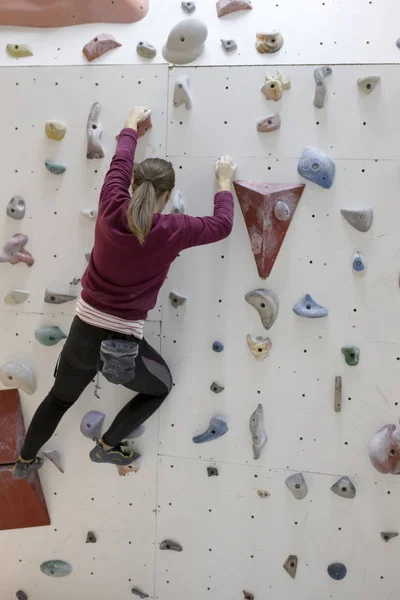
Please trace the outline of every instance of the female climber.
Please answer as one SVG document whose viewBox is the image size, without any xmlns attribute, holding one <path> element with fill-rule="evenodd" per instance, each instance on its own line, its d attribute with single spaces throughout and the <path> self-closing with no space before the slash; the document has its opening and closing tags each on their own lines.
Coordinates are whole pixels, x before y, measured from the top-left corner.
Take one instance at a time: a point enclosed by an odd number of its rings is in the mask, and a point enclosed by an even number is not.
<svg viewBox="0 0 400 600">
<path fill-rule="evenodd" d="M 169 394 L 172 384 L 171 374 L 163 358 L 143 338 L 143 328 L 148 311 L 155 306 L 158 294 L 172 263 L 181 251 L 187 248 L 216 242 L 225 238 L 230 234 L 233 222 L 233 198 L 230 190 L 235 169 L 231 157 L 221 157 L 216 163 L 217 192 L 214 199 L 214 215 L 205 217 L 192 217 L 182 214 L 161 214 L 169 199 L 175 184 L 175 174 L 171 163 L 158 158 L 145 160 L 134 167 L 134 156 L 138 138 L 137 126 L 150 115 L 150 110 L 138 105 L 131 112 L 118 138 L 117 148 L 101 190 L 94 245 L 89 264 L 82 280 L 82 291 L 68 338 L 61 353 L 56 369 L 54 386 L 38 408 L 29 427 L 21 454 L 16 460 L 13 472 L 14 478 L 21 479 L 42 466 L 42 459 L 35 455 L 53 434 L 65 412 L 74 404 L 99 371 L 112 383 L 121 384 L 138 394 L 123 407 L 101 439 L 95 439 L 96 444 L 90 453 L 92 462 L 128 465 L 139 456 L 122 443 L 125 438 L 148 419 L 159 407 Z M 128 191 L 132 183 L 132 197 Z"/>
</svg>

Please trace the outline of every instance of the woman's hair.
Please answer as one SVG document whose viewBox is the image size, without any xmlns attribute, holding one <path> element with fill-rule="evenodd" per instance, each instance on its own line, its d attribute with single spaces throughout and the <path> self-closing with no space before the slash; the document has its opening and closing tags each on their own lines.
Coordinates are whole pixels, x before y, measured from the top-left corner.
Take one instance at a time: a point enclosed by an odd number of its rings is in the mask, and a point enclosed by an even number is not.
<svg viewBox="0 0 400 600">
<path fill-rule="evenodd" d="M 164 160 L 156 158 L 157 159 L 147 159 L 139 163 L 135 166 L 132 187 L 133 194 L 127 210 L 127 219 L 129 228 L 142 245 L 143 245 L 152 225 L 152 219 L 159 199 L 164 192 L 169 192 L 175 187 L 175 173 L 171 163 Z"/>
</svg>

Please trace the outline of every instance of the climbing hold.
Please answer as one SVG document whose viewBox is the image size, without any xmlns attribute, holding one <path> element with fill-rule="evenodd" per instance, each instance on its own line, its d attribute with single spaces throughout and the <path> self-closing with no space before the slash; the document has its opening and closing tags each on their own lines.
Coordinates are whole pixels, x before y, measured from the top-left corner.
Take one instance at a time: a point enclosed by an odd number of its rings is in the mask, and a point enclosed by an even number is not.
<svg viewBox="0 0 400 600">
<path fill-rule="evenodd" d="M 70 301 L 76 300 L 77 296 L 76 294 L 70 294 L 60 289 L 52 288 L 47 288 L 45 292 L 44 302 L 51 304 L 63 304 Z"/>
<path fill-rule="evenodd" d="M 193 437 L 193 442 L 197 444 L 208 442 L 219 438 L 226 434 L 229 428 L 225 420 L 221 417 L 212 417 L 209 426 L 205 432 L 197 436 Z"/>
<path fill-rule="evenodd" d="M 97 207 L 82 209 L 80 212 L 85 218 L 91 221 L 95 221 L 97 217 L 98 211 L 98 207 L 96 206 Z"/>
<path fill-rule="evenodd" d="M 81 422 L 80 429 L 82 434 L 90 439 L 100 439 L 101 437 L 102 426 L 105 418 L 105 414 L 98 411 L 90 411 L 86 413 Z"/>
<path fill-rule="evenodd" d="M 48 171 L 55 175 L 59 175 L 64 173 L 66 171 L 66 167 L 64 165 L 47 160 L 46 159 L 45 164 L 45 165 Z"/>
<path fill-rule="evenodd" d="M 67 335 L 62 332 L 58 326 L 51 326 L 47 327 L 42 327 L 35 330 L 35 336 L 36 340 L 40 343 L 45 346 L 53 346 L 57 344 L 61 340 L 67 338 Z"/>
<path fill-rule="evenodd" d="M 353 257 L 352 268 L 353 266 L 353 271 L 357 273 L 358 274 L 363 274 L 365 269 L 365 264 L 363 254 L 359 252 L 356 252 Z"/>
<path fill-rule="evenodd" d="M 207 467 L 207 471 L 208 477 L 212 477 L 217 476 L 219 475 L 218 470 L 216 467 Z"/>
<path fill-rule="evenodd" d="M 234 186 L 247 228 L 250 239 L 252 250 L 260 277 L 264 279 L 269 276 L 274 265 L 304 189 L 304 184 L 280 184 L 244 181 L 235 181 Z M 290 217 L 285 221 L 278 220 L 274 213 L 274 208 L 278 201 L 284 201 L 290 212 Z"/>
<path fill-rule="evenodd" d="M 125 437 L 125 439 L 132 439 L 141 437 L 145 432 L 146 429 L 144 424 L 142 424 Z"/>
<path fill-rule="evenodd" d="M 224 347 L 222 343 L 218 341 L 214 341 L 212 347 L 213 351 L 219 353 L 223 351 L 224 349 Z"/>
<path fill-rule="evenodd" d="M 234 51 L 237 50 L 237 44 L 235 40 L 233 39 L 221 39 L 221 43 L 226 52 L 228 52 L 229 53 Z"/>
<path fill-rule="evenodd" d="M 210 387 L 211 391 L 215 393 L 215 394 L 219 394 L 220 393 L 225 389 L 224 386 L 222 386 L 218 384 L 215 382 L 213 382 Z"/>
<path fill-rule="evenodd" d="M 61 473 L 64 473 L 64 470 L 61 464 L 61 461 L 59 452 L 55 450 L 51 451 L 43 451 L 43 453 L 56 467 Z"/>
<path fill-rule="evenodd" d="M 284 41 L 283 36 L 279 33 L 256 33 L 256 42 L 255 44 L 257 52 L 262 54 L 267 53 L 274 53 L 280 50 L 283 45 Z"/>
<path fill-rule="evenodd" d="M 188 14 L 192 14 L 196 9 L 196 3 L 193 1 L 185 1 L 181 2 L 181 7 L 185 13 L 186 12 Z"/>
<path fill-rule="evenodd" d="M 11 56 L 15 58 L 20 58 L 33 56 L 33 53 L 29 45 L 23 44 L 7 44 L 6 47 L 7 53 Z"/>
<path fill-rule="evenodd" d="M 149 115 L 149 116 L 146 120 L 139 123 L 138 124 L 137 132 L 138 134 L 138 138 L 140 138 L 144 136 L 148 130 L 152 128 L 152 124 L 151 115 Z"/>
<path fill-rule="evenodd" d="M 131 473 L 137 473 L 140 469 L 142 461 L 142 456 L 134 451 L 133 457 L 133 461 L 131 464 L 124 466 L 118 466 L 117 469 L 119 475 L 121 476 L 125 476 Z"/>
<path fill-rule="evenodd" d="M 254 600 L 254 595 L 249 592 L 248 592 L 244 590 L 243 589 L 244 600 Z"/>
<path fill-rule="evenodd" d="M 246 337 L 248 346 L 252 353 L 254 357 L 258 360 L 263 360 L 267 357 L 272 346 L 272 342 L 269 338 L 260 336 L 256 336 L 254 337 L 249 334 Z"/>
<path fill-rule="evenodd" d="M 396 45 L 400 50 L 400 39 L 399 37 L 396 41 Z"/>
<path fill-rule="evenodd" d="M 154 46 L 149 43 L 145 41 L 141 41 L 137 44 L 137 48 L 136 48 L 138 55 L 144 58 L 148 59 L 152 59 L 156 56 L 157 52 L 156 48 Z"/>
<path fill-rule="evenodd" d="M 293 311 L 299 316 L 307 318 L 320 318 L 328 316 L 328 309 L 316 303 L 310 295 L 307 294 L 293 307 Z"/>
<path fill-rule="evenodd" d="M 36 391 L 36 379 L 31 369 L 22 364 L 10 362 L 0 366 L 0 381 L 4 386 L 16 388 L 30 395 Z"/>
<path fill-rule="evenodd" d="M 318 67 L 319 68 L 314 69 L 315 90 L 314 101 L 314 106 L 317 108 L 323 108 L 324 106 L 327 94 L 327 88 L 325 80 L 326 77 L 332 74 L 332 68 L 328 66 Z"/>
<path fill-rule="evenodd" d="M 58 577 L 63 577 L 69 575 L 72 571 L 72 566 L 68 563 L 64 561 L 60 560 L 51 560 L 41 564 L 40 568 L 43 573 L 49 576 Z"/>
<path fill-rule="evenodd" d="M 372 465 L 380 472 L 386 474 L 390 473 L 395 474 L 400 474 L 400 429 L 393 424 L 385 425 L 372 436 L 369 447 L 369 455 Z"/>
<path fill-rule="evenodd" d="M 332 492 L 341 497 L 348 499 L 354 499 L 356 495 L 356 489 L 355 487 L 348 477 L 344 476 L 334 483 L 330 488 Z"/>
<path fill-rule="evenodd" d="M 260 458 L 262 449 L 263 449 L 267 442 L 267 435 L 265 431 L 264 424 L 264 414 L 262 405 L 258 403 L 258 406 L 251 416 L 249 423 L 250 431 L 252 436 L 253 444 L 253 455 L 255 460 L 258 460 Z"/>
<path fill-rule="evenodd" d="M 87 159 L 100 159 L 104 157 L 104 150 L 101 139 L 102 133 L 102 127 L 99 121 L 101 109 L 100 103 L 96 102 L 92 106 L 89 113 L 87 124 Z"/>
<path fill-rule="evenodd" d="M 78 277 L 74 277 L 70 283 L 70 285 L 75 286 L 79 284 L 81 280 L 82 279 Z"/>
<path fill-rule="evenodd" d="M 6 214 L 10 217 L 16 220 L 22 220 L 25 215 L 26 205 L 25 201 L 21 196 L 17 195 L 12 198 L 7 205 Z"/>
<path fill-rule="evenodd" d="M 354 227 L 354 228 L 363 233 L 368 232 L 372 225 L 373 219 L 373 210 L 370 208 L 363 209 L 341 209 L 341 213 L 348 223 Z"/>
<path fill-rule="evenodd" d="M 369 76 L 367 77 L 361 77 L 357 79 L 357 84 L 360 90 L 367 94 L 371 93 L 376 87 L 380 81 L 380 77 L 378 76 Z"/>
<path fill-rule="evenodd" d="M 386 542 L 388 542 L 392 539 L 400 535 L 399 534 L 398 532 L 381 532 L 380 535 L 382 539 Z"/>
<path fill-rule="evenodd" d="M 274 210 L 274 216 L 280 221 L 285 221 L 289 219 L 290 217 L 290 209 L 286 203 L 287 202 L 279 201 L 275 203 Z"/>
<path fill-rule="evenodd" d="M 294 579 L 296 576 L 298 561 L 298 557 L 295 555 L 290 555 L 285 562 L 283 566 L 283 567 L 288 574 Z"/>
<path fill-rule="evenodd" d="M 334 411 L 337 412 L 341 412 L 342 404 L 342 380 L 341 376 L 336 376 L 335 379 L 334 400 Z"/>
<path fill-rule="evenodd" d="M 252 10 L 252 4 L 250 0 L 218 0 L 216 4 L 217 14 L 219 18 L 238 11 L 245 10 Z"/>
<path fill-rule="evenodd" d="M 302 474 L 303 473 L 295 473 L 287 478 L 285 481 L 286 485 L 296 499 L 300 500 L 304 499 L 307 495 L 308 491 L 308 487 L 306 482 Z"/>
<path fill-rule="evenodd" d="M 143 592 L 137 588 L 132 588 L 131 592 L 135 595 L 142 599 L 146 599 L 149 598 L 149 595 Z"/>
<path fill-rule="evenodd" d="M 173 102 L 174 106 L 178 107 L 184 104 L 186 109 L 188 110 L 192 108 L 192 100 L 189 88 L 190 82 L 189 77 L 185 75 L 178 77 L 175 83 Z"/>
<path fill-rule="evenodd" d="M 173 27 L 163 48 L 163 55 L 166 61 L 175 64 L 185 64 L 190 63 L 199 58 L 203 52 L 208 33 L 206 25 L 202 21 L 192 18 L 183 20 Z"/>
<path fill-rule="evenodd" d="M 97 543 L 97 539 L 95 534 L 93 532 L 89 531 L 87 534 L 86 541 L 86 543 L 93 543 L 91 544 Z"/>
<path fill-rule="evenodd" d="M 359 361 L 360 350 L 358 347 L 354 346 L 346 346 L 342 347 L 341 351 L 345 358 L 346 363 L 350 366 L 354 366 L 358 365 Z"/>
<path fill-rule="evenodd" d="M 22 262 L 31 267 L 34 263 L 34 259 L 30 253 L 24 249 L 24 248 L 28 241 L 28 236 L 21 234 L 15 234 L 5 245 L 0 253 L 0 263 L 4 262 L 8 262 L 12 265 Z"/>
<path fill-rule="evenodd" d="M 122 46 L 112 35 L 108 34 L 100 34 L 94 38 L 83 47 L 82 51 L 88 61 L 90 62 L 98 58 L 106 53 L 111 50 Z"/>
<path fill-rule="evenodd" d="M 85 258 L 88 263 L 90 262 L 91 257 L 91 253 L 85 253 Z"/>
<path fill-rule="evenodd" d="M 169 297 L 169 298 L 173 307 L 181 306 L 182 305 L 187 301 L 187 298 L 175 292 L 170 292 Z"/>
<path fill-rule="evenodd" d="M 249 292 L 245 295 L 245 300 L 256 309 L 260 316 L 262 324 L 266 330 L 270 329 L 274 323 L 278 315 L 279 309 L 279 300 L 277 295 L 272 290 L 259 288 L 260 289 L 255 289 Z"/>
<path fill-rule="evenodd" d="M 185 204 L 184 199 L 182 194 L 179 190 L 175 190 L 171 201 L 171 214 L 184 214 L 185 212 Z"/>
<path fill-rule="evenodd" d="M 347 574 L 347 570 L 344 564 L 339 563 L 335 563 L 328 566 L 327 570 L 329 575 L 332 579 L 338 580 L 342 580 L 346 575 Z"/>
<path fill-rule="evenodd" d="M 272 100 L 277 101 L 281 99 L 282 94 L 283 90 L 290 89 L 291 85 L 290 80 L 279 72 L 276 73 L 278 74 L 274 77 L 267 74 L 265 78 L 265 82 L 261 89 L 262 94 L 263 93 L 267 100 Z"/>
<path fill-rule="evenodd" d="M 16 592 L 16 596 L 17 600 L 28 600 L 28 596 L 27 595 L 24 591 L 20 590 Z"/>
<path fill-rule="evenodd" d="M 257 131 L 261 133 L 274 131 L 280 128 L 281 124 L 281 119 L 279 114 L 275 113 L 270 115 L 264 119 L 260 120 L 257 124 Z"/>
<path fill-rule="evenodd" d="M 15 289 L 8 293 L 4 298 L 4 302 L 7 304 L 12 305 L 17 304 L 21 304 L 26 301 L 29 296 L 29 292 L 23 290 Z"/>
<path fill-rule="evenodd" d="M 270 497 L 270 493 L 268 491 L 264 490 L 258 490 L 257 493 L 259 497 L 264 499 L 268 497 Z"/>
<path fill-rule="evenodd" d="M 59 141 L 63 139 L 66 133 L 66 126 L 58 122 L 50 121 L 45 124 L 45 132 L 48 138 L 52 140 Z"/>
<path fill-rule="evenodd" d="M 323 188 L 328 189 L 332 186 L 335 173 L 335 162 L 331 157 L 321 151 L 318 150 L 311 147 L 306 147 L 301 156 L 298 163 L 298 172 L 301 176 L 310 181 L 317 184 Z"/>
<path fill-rule="evenodd" d="M 178 552 L 182 552 L 183 549 L 181 545 L 173 541 L 169 540 L 164 540 L 166 541 L 161 542 L 159 546 L 161 550 L 170 550 Z"/>
</svg>

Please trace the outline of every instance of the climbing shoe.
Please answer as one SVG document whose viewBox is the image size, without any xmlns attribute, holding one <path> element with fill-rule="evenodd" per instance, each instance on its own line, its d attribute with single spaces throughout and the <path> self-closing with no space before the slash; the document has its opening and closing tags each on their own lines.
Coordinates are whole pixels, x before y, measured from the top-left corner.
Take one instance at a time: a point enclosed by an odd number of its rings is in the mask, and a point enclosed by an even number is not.
<svg viewBox="0 0 400 600">
<path fill-rule="evenodd" d="M 127 448 L 125 444 L 122 443 L 114 447 L 109 450 L 105 450 L 101 444 L 98 442 L 89 455 L 92 462 L 113 464 L 119 466 L 129 465 L 140 457 L 140 455 L 132 450 Z"/>
<path fill-rule="evenodd" d="M 14 479 L 22 479 L 26 478 L 31 472 L 40 469 L 43 465 L 43 460 L 39 457 L 34 457 L 36 458 L 29 462 L 24 462 L 19 458 L 15 461 L 15 465 L 12 470 L 12 474 Z"/>
</svg>

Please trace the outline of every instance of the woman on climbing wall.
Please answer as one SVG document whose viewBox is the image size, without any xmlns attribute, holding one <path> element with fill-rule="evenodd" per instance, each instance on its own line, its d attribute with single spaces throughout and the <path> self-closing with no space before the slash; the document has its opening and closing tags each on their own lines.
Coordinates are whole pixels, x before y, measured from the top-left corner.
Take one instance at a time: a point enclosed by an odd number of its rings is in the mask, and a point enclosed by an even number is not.
<svg viewBox="0 0 400 600">
<path fill-rule="evenodd" d="M 172 263 L 181 251 L 190 247 L 212 243 L 226 238 L 231 232 L 233 221 L 233 198 L 230 191 L 235 168 L 230 157 L 219 158 L 216 163 L 217 192 L 214 199 L 214 215 L 205 217 L 192 217 L 182 214 L 161 214 L 169 199 L 175 184 L 175 174 L 171 163 L 159 158 L 145 160 L 134 167 L 134 156 L 138 138 L 137 125 L 150 116 L 150 110 L 138 105 L 131 112 L 118 138 L 117 148 L 101 190 L 94 245 L 89 264 L 82 280 L 82 294 L 77 304 L 76 315 L 56 368 L 54 386 L 38 408 L 29 427 L 21 454 L 16 460 L 13 475 L 18 479 L 26 477 L 30 470 L 42 467 L 42 459 L 35 455 L 53 434 L 65 412 L 74 404 L 99 370 L 112 383 L 121 384 L 138 394 L 123 407 L 101 439 L 95 439 L 96 444 L 90 453 L 92 462 L 128 465 L 139 456 L 123 444 L 123 440 L 149 418 L 159 407 L 169 394 L 172 384 L 171 374 L 163 358 L 144 340 L 143 329 L 148 311 L 155 306 L 158 294 Z M 129 190 L 132 184 L 132 196 Z"/>
</svg>

